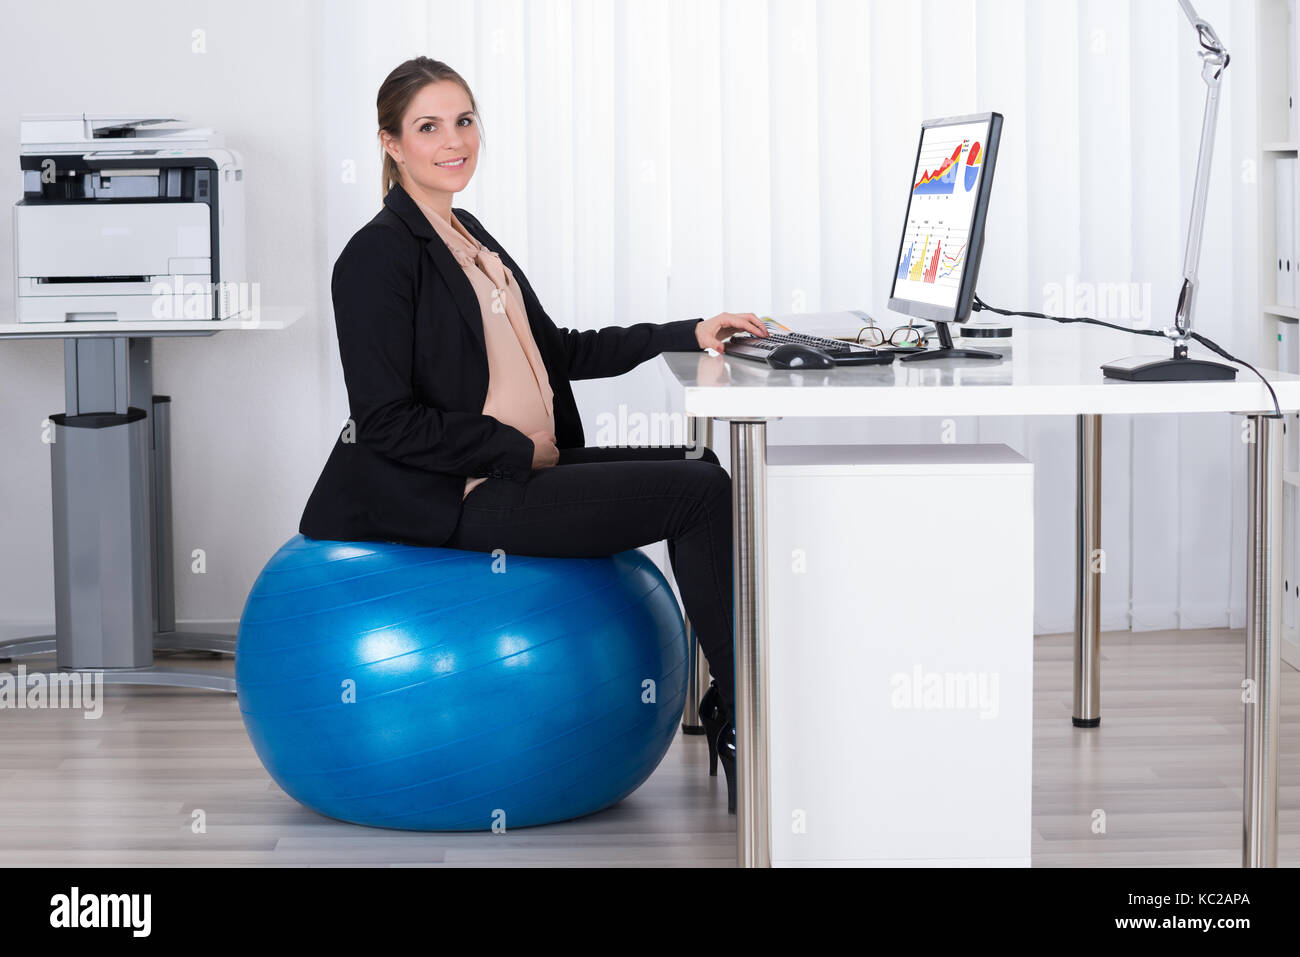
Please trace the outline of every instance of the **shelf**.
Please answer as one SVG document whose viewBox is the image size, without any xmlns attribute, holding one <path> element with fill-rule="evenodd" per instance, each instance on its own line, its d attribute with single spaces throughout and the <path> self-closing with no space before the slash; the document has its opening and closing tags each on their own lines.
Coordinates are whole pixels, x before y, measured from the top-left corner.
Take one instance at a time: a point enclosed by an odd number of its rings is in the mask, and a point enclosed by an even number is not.
<svg viewBox="0 0 1300 957">
<path fill-rule="evenodd" d="M 1274 164 L 1284 159 L 1293 163 L 1300 155 L 1300 132 L 1296 132 L 1289 111 L 1289 98 L 1294 92 L 1293 63 L 1300 36 L 1300 19 L 1293 15 L 1294 2 L 1283 0 L 1260 0 L 1256 7 L 1253 67 L 1256 71 L 1255 124 L 1261 166 L 1256 197 L 1258 201 L 1256 287 L 1262 324 L 1260 341 L 1263 345 L 1263 358 L 1277 354 L 1279 366 L 1289 364 L 1276 340 L 1285 336 L 1292 351 L 1296 348 L 1295 338 L 1300 338 L 1300 307 L 1277 304 L 1276 277 L 1272 256 L 1276 253 L 1277 175 Z M 1300 554 L 1300 516 L 1293 511 L 1300 496 L 1300 470 L 1286 467 L 1296 463 L 1289 457 L 1294 451 L 1296 417 L 1288 412 L 1284 442 L 1282 529 L 1278 552 L 1287 556 L 1277 574 L 1300 580 L 1300 567 L 1291 567 Z M 1294 579 L 1282 597 L 1288 622 L 1279 618 L 1274 638 L 1281 658 L 1289 667 L 1300 669 L 1300 597 Z M 1292 180 L 1293 191 L 1300 180 Z"/>
<path fill-rule="evenodd" d="M 97 337 L 127 336 L 135 337 L 208 336 L 224 330 L 282 330 L 292 325 L 306 314 L 303 307 L 263 307 L 257 320 L 156 320 L 46 323 L 21 323 L 10 321 L 0 321 L 0 340 L 7 339 Z M 12 315 L 6 314 L 2 317 L 9 320 Z"/>
</svg>

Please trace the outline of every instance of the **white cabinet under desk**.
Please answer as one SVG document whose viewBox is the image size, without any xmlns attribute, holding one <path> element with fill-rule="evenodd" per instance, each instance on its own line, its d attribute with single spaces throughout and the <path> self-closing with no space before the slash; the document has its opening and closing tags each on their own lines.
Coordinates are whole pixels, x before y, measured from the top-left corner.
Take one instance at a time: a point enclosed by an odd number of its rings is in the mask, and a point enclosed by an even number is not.
<svg viewBox="0 0 1300 957">
<path fill-rule="evenodd" d="M 768 715 L 772 865 L 1029 865 L 1031 832 L 1033 628 L 1033 465 L 1004 445 L 768 446 L 767 455 L 769 615 Z"/>
</svg>

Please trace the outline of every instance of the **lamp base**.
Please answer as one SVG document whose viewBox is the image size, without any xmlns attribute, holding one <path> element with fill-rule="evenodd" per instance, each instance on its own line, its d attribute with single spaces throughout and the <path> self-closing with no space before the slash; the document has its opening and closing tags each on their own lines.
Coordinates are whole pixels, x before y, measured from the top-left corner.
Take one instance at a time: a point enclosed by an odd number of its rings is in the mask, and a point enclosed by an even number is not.
<svg viewBox="0 0 1300 957">
<path fill-rule="evenodd" d="M 1235 367 L 1221 363 L 1198 359 L 1182 358 L 1162 358 L 1148 355 L 1126 357 L 1104 364 L 1101 368 L 1105 377 L 1130 381 L 1148 382 L 1167 381 L 1229 381 L 1235 379 L 1237 371 Z"/>
</svg>

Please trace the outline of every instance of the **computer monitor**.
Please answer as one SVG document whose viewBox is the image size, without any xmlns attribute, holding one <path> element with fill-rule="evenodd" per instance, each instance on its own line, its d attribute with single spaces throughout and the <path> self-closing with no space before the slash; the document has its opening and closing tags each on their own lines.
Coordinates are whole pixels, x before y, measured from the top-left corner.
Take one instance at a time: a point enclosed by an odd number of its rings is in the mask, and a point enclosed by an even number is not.
<svg viewBox="0 0 1300 957">
<path fill-rule="evenodd" d="M 888 306 L 891 310 L 936 323 L 940 347 L 899 357 L 904 361 L 941 358 L 1001 358 L 1000 353 L 954 349 L 948 324 L 965 322 L 969 318 L 981 256 L 986 216 L 1003 121 L 1002 115 L 995 112 L 923 121 Z"/>
</svg>

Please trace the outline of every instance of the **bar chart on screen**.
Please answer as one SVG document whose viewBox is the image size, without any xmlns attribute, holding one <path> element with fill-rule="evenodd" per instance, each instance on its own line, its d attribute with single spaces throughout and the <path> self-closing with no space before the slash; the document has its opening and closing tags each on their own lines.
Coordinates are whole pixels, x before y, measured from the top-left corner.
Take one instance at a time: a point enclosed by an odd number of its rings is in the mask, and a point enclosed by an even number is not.
<svg viewBox="0 0 1300 957">
<path fill-rule="evenodd" d="M 933 284 L 955 285 L 959 280 L 967 246 L 967 229 L 927 220 L 909 221 L 905 249 L 897 271 L 897 279 Z"/>
</svg>

